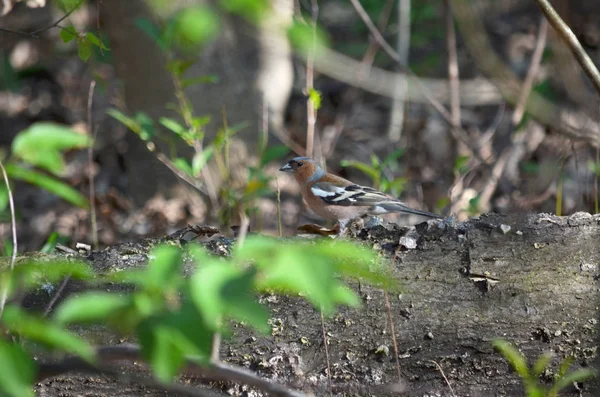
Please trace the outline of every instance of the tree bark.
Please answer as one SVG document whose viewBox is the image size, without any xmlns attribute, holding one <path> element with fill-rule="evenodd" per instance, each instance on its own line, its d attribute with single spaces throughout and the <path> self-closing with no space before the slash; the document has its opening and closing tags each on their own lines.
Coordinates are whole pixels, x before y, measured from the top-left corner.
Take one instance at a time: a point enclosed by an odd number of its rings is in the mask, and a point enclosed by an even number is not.
<svg viewBox="0 0 600 397">
<path fill-rule="evenodd" d="M 408 395 L 452 395 L 434 362 L 439 364 L 457 396 L 525 396 L 520 380 L 502 356 L 492 348 L 491 341 L 498 337 L 513 342 L 531 363 L 542 353 L 550 351 L 555 355 L 545 379 L 551 378 L 564 358 L 572 354 L 575 358 L 572 369 L 591 365 L 597 347 L 598 297 L 600 216 L 578 213 L 566 218 L 543 214 L 487 215 L 457 225 L 448 220 L 419 224 L 413 229 L 386 229 L 381 226 L 353 231 L 357 238 L 394 258 L 395 274 L 402 284 L 403 292 L 390 298 L 402 377 L 401 382 L 397 379 L 393 345 L 387 322 L 387 313 L 382 291 L 364 286 L 357 288 L 364 302 L 361 309 L 341 308 L 334 317 L 325 321 L 334 395 L 399 395 L 392 390 L 402 386 Z M 263 296 L 271 309 L 273 326 L 271 336 L 261 336 L 243 327 L 235 327 L 234 336 L 222 344 L 221 356 L 226 362 L 251 369 L 264 376 L 317 395 L 327 395 L 327 365 L 319 313 L 300 297 Z M 147 244 L 123 244 L 90 254 L 87 259 L 98 270 L 144 265 L 149 247 L 155 245 L 149 240 Z M 38 386 L 41 395 L 72 395 L 67 391 L 84 384 L 86 390 L 107 390 L 118 395 L 125 389 L 117 383 L 107 386 L 104 379 L 81 376 L 62 376 Z M 221 237 L 205 243 L 212 252 L 223 254 L 231 248 L 232 240 Z M 573 387 L 560 395 L 598 395 L 585 383 L 580 393 Z M 233 394 L 240 394 L 242 389 L 233 387 Z"/>
</svg>

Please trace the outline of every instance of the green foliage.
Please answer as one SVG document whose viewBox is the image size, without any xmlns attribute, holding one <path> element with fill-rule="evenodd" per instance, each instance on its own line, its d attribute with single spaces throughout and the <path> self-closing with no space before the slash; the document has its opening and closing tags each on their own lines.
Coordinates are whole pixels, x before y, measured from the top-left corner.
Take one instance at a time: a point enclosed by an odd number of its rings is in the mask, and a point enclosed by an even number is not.
<svg viewBox="0 0 600 397">
<path fill-rule="evenodd" d="M 42 318 L 13 305 L 6 306 L 1 320 L 2 328 L 28 344 L 32 342 L 47 348 L 76 355 L 93 364 L 96 351 L 85 341 L 66 329 L 73 324 L 105 324 L 127 336 L 136 336 L 141 346 L 142 354 L 159 380 L 169 383 L 190 358 L 200 364 L 208 364 L 215 332 L 228 334 L 231 320 L 244 323 L 264 333 L 269 331 L 269 313 L 267 308 L 257 300 L 257 292 L 274 291 L 305 297 L 319 310 L 330 316 L 338 305 L 358 306 L 361 300 L 343 283 L 343 277 L 352 277 L 387 289 L 397 287 L 389 267 L 370 250 L 347 241 L 287 242 L 260 236 L 249 236 L 243 246 L 235 246 L 229 258 L 214 257 L 198 245 L 192 244 L 185 249 L 170 245 L 161 245 L 150 251 L 148 267 L 141 269 L 130 269 L 106 275 L 96 275 L 98 281 L 132 284 L 137 288 L 120 293 L 89 291 L 67 297 L 58 307 L 51 318 Z M 40 281 L 55 282 L 68 274 L 75 278 L 92 280 L 91 269 L 81 264 L 64 262 L 48 263 L 33 260 L 15 267 L 14 272 L 4 271 L 0 276 L 18 280 L 25 289 L 39 288 Z M 29 354 L 17 344 L 10 344 L 0 339 L 0 362 L 4 367 L 23 368 L 18 376 L 9 371 L 10 377 L 0 374 L 0 389 L 16 395 L 30 396 L 25 391 L 33 381 L 34 365 Z M 184 268 L 192 272 L 189 278 L 183 277 Z"/>
<path fill-rule="evenodd" d="M 290 28 L 288 28 L 287 35 L 293 47 L 302 54 L 306 55 L 313 52 L 318 55 L 328 48 L 329 39 L 324 31 L 318 27 L 315 30 L 312 25 L 307 24 L 302 21 L 295 20 Z"/>
<path fill-rule="evenodd" d="M 53 123 L 41 122 L 33 125 L 18 134 L 12 143 L 12 151 L 15 156 L 33 165 L 46 170 L 56 175 L 61 174 L 64 169 L 64 163 L 61 152 L 66 150 L 89 147 L 91 143 L 90 137 L 78 133 L 67 127 Z"/>
<path fill-rule="evenodd" d="M 61 29 L 59 36 L 64 43 L 69 43 L 77 39 L 78 53 L 79 57 L 82 61 L 87 62 L 91 55 L 94 47 L 104 50 L 108 50 L 108 48 L 100 39 L 100 38 L 93 33 L 89 32 L 79 32 L 71 25 Z"/>
<path fill-rule="evenodd" d="M 342 161 L 341 164 L 344 167 L 351 167 L 359 170 L 367 175 L 371 180 L 373 187 L 378 190 L 389 193 L 396 197 L 401 195 L 407 180 L 403 177 L 395 178 L 389 177 L 390 170 L 396 170 L 399 168 L 398 161 L 400 157 L 404 154 L 404 149 L 398 149 L 381 160 L 374 154 L 371 155 L 371 164 L 369 164 L 357 161 Z"/>
<path fill-rule="evenodd" d="M 36 373 L 35 368 L 35 363 L 31 356 L 19 344 L 9 343 L 0 338 L 0 368 L 3 368 L 0 372 L 0 395 L 5 395 L 17 397 L 34 397 L 32 385 L 34 382 Z"/>
<path fill-rule="evenodd" d="M 172 22 L 173 37 L 182 48 L 189 48 L 193 49 L 198 47 L 213 39 L 220 32 L 220 21 L 217 15 L 209 7 L 203 6 L 196 6 L 181 10 L 175 17 Z"/>
<path fill-rule="evenodd" d="M 528 365 L 525 357 L 513 346 L 509 342 L 498 339 L 493 341 L 493 346 L 503 355 L 520 377 L 524 385 L 528 397 L 556 397 L 561 390 L 571 385 L 575 382 L 581 382 L 589 379 L 595 376 L 595 372 L 590 369 L 579 369 L 570 373 L 567 372 L 573 360 L 571 356 L 568 357 L 560 364 L 559 369 L 554 378 L 554 382 L 550 387 L 546 387 L 540 384 L 539 379 L 547 370 L 552 358 L 550 353 L 543 354 L 539 357 L 531 368 Z"/>
</svg>

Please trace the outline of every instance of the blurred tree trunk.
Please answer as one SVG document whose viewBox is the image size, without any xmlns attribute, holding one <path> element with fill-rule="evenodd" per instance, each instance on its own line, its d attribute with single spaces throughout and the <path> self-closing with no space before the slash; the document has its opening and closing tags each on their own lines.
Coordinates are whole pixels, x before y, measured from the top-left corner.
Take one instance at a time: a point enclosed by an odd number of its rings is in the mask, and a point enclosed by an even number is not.
<svg viewBox="0 0 600 397">
<path fill-rule="evenodd" d="M 243 122 L 248 123 L 246 128 L 236 135 L 248 146 L 246 152 L 252 153 L 256 147 L 262 121 L 263 102 L 267 102 L 272 128 L 281 128 L 284 110 L 292 87 L 293 75 L 290 47 L 283 29 L 291 23 L 293 12 L 293 0 L 272 0 L 272 11 L 259 26 L 254 26 L 237 16 L 221 15 L 222 30 L 221 35 L 204 49 L 198 61 L 188 72 L 189 76 L 215 75 L 219 78 L 217 84 L 203 84 L 190 87 L 187 92 L 197 116 L 211 115 L 211 121 L 207 127 L 207 143 L 223 125 L 222 114 L 224 110 L 229 126 Z M 164 109 L 166 104 L 175 100 L 172 80 L 165 69 L 165 58 L 157 46 L 134 24 L 137 18 L 153 18 L 144 0 L 103 0 L 101 20 L 109 37 L 117 73 L 124 83 L 126 105 L 131 113 L 142 111 L 154 119 L 164 115 L 174 116 L 173 111 Z M 172 186 L 175 179 L 165 167 L 156 161 L 135 135 L 129 134 L 127 164 L 131 195 L 139 205 L 159 190 L 165 192 Z M 232 157 L 243 165 L 248 160 L 241 155 Z M 151 172 L 152 178 L 140 178 L 140 174 L 147 176 Z"/>
</svg>

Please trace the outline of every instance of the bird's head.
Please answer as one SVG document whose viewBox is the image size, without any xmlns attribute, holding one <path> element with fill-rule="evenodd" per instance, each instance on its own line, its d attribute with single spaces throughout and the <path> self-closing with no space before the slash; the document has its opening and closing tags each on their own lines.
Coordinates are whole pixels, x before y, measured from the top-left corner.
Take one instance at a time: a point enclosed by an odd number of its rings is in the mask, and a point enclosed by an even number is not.
<svg viewBox="0 0 600 397">
<path fill-rule="evenodd" d="M 308 157 L 296 157 L 287 162 L 284 166 L 280 168 L 280 171 L 293 174 L 297 181 L 301 183 L 305 183 L 315 181 L 325 175 L 325 173 L 315 160 Z"/>
</svg>

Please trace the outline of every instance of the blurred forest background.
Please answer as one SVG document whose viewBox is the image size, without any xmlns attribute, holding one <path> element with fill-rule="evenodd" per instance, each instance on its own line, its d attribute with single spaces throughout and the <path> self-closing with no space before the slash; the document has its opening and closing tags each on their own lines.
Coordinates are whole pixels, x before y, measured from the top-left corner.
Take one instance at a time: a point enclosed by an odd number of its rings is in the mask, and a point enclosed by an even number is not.
<svg viewBox="0 0 600 397">
<path fill-rule="evenodd" d="M 39 250 L 48 240 L 65 243 L 84 242 L 101 246 L 167 233 L 190 223 L 208 223 L 228 229 L 248 218 L 251 230 L 277 234 L 280 207 L 282 233 L 293 234 L 299 225 L 320 221 L 303 207 L 296 184 L 276 170 L 293 155 L 311 155 L 336 173 L 362 184 L 377 187 L 405 200 L 411 206 L 465 219 L 484 212 L 598 212 L 598 189 L 600 133 L 598 96 L 569 49 L 545 20 L 534 1 L 494 0 L 261 0 L 163 0 L 21 1 L 4 0 L 0 28 L 0 143 L 14 191 L 18 219 L 19 251 Z M 600 4 L 593 0 L 560 0 L 552 2 L 595 62 L 600 58 Z M 15 138 L 27 132 L 32 136 L 61 125 L 93 140 L 92 149 L 63 149 L 64 163 L 52 170 L 40 156 L 55 156 L 43 139 L 28 157 Z M 0 237 L 9 253 L 10 215 L 5 187 L 1 195 L 3 222 Z M 413 221 L 406 217 L 388 216 L 388 220 Z M 81 201 L 65 185 L 85 198 Z"/>
</svg>

